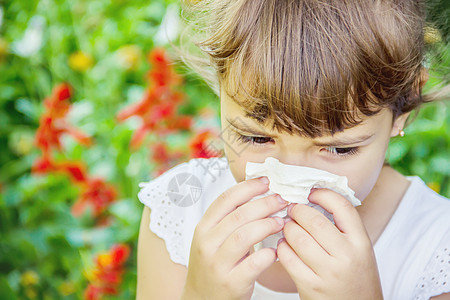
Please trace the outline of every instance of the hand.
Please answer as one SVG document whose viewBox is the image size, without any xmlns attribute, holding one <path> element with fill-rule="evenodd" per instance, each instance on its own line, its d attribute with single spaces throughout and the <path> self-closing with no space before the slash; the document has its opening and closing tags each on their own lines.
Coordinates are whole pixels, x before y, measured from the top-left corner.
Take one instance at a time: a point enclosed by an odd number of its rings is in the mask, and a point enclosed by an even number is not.
<svg viewBox="0 0 450 300">
<path fill-rule="evenodd" d="M 268 184 L 257 178 L 241 182 L 221 194 L 209 207 L 195 229 L 190 255 L 186 283 L 183 293 L 183 299 L 250 299 L 253 292 L 255 280 L 268 267 L 276 261 L 276 249 L 265 248 L 250 254 L 249 249 L 268 236 L 281 231 L 285 221 L 278 217 L 272 218 L 268 216 L 287 207 L 287 202 L 282 203 L 278 201 L 279 196 L 273 195 L 250 201 L 253 197 L 265 193 L 268 189 Z"/>
<path fill-rule="evenodd" d="M 286 223 L 283 231 L 285 238 L 278 244 L 277 253 L 279 260 L 295 283 L 301 300 L 316 299 L 350 300 L 355 299 L 383 299 L 376 261 L 371 242 L 357 211 L 350 202 L 340 195 L 328 189 L 317 189 L 310 194 L 309 198 L 310 202 L 321 205 L 328 212 L 333 214 L 336 226 L 331 223 L 324 215 L 315 209 L 302 204 L 291 205 L 288 209 L 288 216 L 293 220 Z"/>
</svg>

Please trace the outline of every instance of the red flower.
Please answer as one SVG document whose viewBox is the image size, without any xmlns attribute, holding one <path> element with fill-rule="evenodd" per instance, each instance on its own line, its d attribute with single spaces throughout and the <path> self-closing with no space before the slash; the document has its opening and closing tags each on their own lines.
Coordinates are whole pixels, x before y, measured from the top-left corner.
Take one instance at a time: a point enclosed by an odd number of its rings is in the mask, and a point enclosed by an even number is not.
<svg viewBox="0 0 450 300">
<path fill-rule="evenodd" d="M 62 101 L 71 98 L 72 94 L 72 90 L 70 86 L 67 84 L 63 83 L 55 87 L 53 94 L 56 98 L 57 100 Z"/>
<path fill-rule="evenodd" d="M 81 195 L 72 208 L 72 212 L 75 216 L 79 216 L 83 211 L 87 205 L 92 206 L 94 216 L 98 216 L 105 211 L 105 210 L 110 204 L 116 200 L 117 195 L 117 191 L 113 186 L 106 183 L 100 178 L 95 178 L 93 179 L 88 179 L 85 183 L 84 190 Z"/>
<path fill-rule="evenodd" d="M 39 127 L 36 133 L 35 139 L 37 147 L 44 153 L 44 156 L 50 156 L 50 151 L 54 148 L 61 151 L 61 136 L 64 134 L 72 135 L 77 141 L 84 145 L 90 145 L 91 139 L 87 136 L 68 124 L 64 118 L 65 118 L 71 106 L 69 101 L 72 93 L 69 85 L 63 83 L 55 87 L 51 96 L 43 101 L 46 111 L 41 117 Z"/>
<path fill-rule="evenodd" d="M 111 247 L 109 251 L 98 254 L 95 258 L 95 268 L 92 272 L 91 281 L 84 293 L 86 300 L 95 300 L 100 299 L 104 295 L 117 295 L 119 286 L 121 283 L 124 271 L 123 266 L 128 258 L 130 253 L 130 249 L 128 245 L 124 244 L 119 244 Z"/>
<path fill-rule="evenodd" d="M 129 247 L 125 245 L 121 244 L 117 245 L 114 245 L 111 250 L 112 256 L 112 261 L 113 265 L 118 266 L 123 264 L 128 258 L 130 251 Z"/>
<path fill-rule="evenodd" d="M 191 158 L 203 158 L 218 157 L 222 156 L 222 151 L 215 146 L 213 142 L 213 139 L 218 137 L 211 131 L 209 130 L 204 130 L 192 138 L 189 144 L 189 147 L 191 151 Z"/>
<path fill-rule="evenodd" d="M 54 162 L 48 157 L 44 157 L 46 156 L 39 158 L 33 163 L 33 164 L 31 172 L 34 174 L 43 174 L 48 173 L 57 169 Z"/>
<path fill-rule="evenodd" d="M 90 283 L 84 293 L 84 298 L 87 300 L 100 300 L 101 298 L 102 293 L 101 288 L 98 287 L 91 284 Z"/>
<path fill-rule="evenodd" d="M 85 165 L 83 163 L 79 162 L 70 162 L 66 161 L 59 164 L 58 163 L 57 169 L 61 172 L 68 174 L 72 180 L 76 183 L 81 183 L 86 182 L 88 177 Z"/>
<path fill-rule="evenodd" d="M 122 121 L 132 116 L 137 116 L 141 118 L 142 124 L 135 132 L 131 140 L 130 145 L 131 149 L 136 149 L 141 145 L 146 135 L 151 132 L 160 135 L 166 135 L 176 130 L 185 129 L 189 129 L 191 124 L 191 117 L 183 116 L 178 115 L 176 108 L 184 99 L 184 95 L 176 91 L 177 85 L 181 83 L 181 78 L 175 71 L 164 49 L 158 48 L 151 51 L 148 56 L 150 62 L 153 68 L 148 72 L 147 77 L 149 81 L 149 86 L 146 90 L 143 97 L 140 102 L 125 108 L 117 114 L 117 120 Z"/>
<path fill-rule="evenodd" d="M 45 112 L 41 117 L 39 125 L 35 137 L 36 144 L 41 151 L 43 155 L 35 161 L 32 167 L 32 173 L 39 174 L 53 172 L 58 172 L 68 175 L 72 182 L 81 188 L 81 196 L 73 206 L 72 211 L 74 215 L 80 215 L 86 205 L 91 205 L 95 216 L 99 216 L 117 196 L 117 192 L 113 186 L 107 184 L 101 179 L 90 178 L 86 169 L 86 165 L 79 161 L 69 161 L 55 162 L 52 157 L 52 149 L 62 151 L 62 147 L 61 138 L 63 134 L 68 134 L 75 138 L 80 144 L 87 145 L 91 145 L 91 138 L 69 124 L 65 119 L 70 109 L 71 105 L 69 101 L 72 94 L 72 88 L 67 84 L 64 83 L 56 86 L 53 90 L 52 95 L 44 100 Z M 95 288 L 89 291 L 95 293 Z"/>
</svg>

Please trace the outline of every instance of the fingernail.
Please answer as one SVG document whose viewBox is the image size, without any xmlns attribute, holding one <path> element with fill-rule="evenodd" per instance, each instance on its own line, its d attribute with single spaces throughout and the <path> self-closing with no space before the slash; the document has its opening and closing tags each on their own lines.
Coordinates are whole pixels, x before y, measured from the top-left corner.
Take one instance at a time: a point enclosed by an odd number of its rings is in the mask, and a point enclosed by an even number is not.
<svg viewBox="0 0 450 300">
<path fill-rule="evenodd" d="M 282 238 L 278 240 L 277 245 L 277 246 L 281 243 L 285 241 L 285 238 Z"/>
<path fill-rule="evenodd" d="M 290 215 L 292 208 L 293 204 L 290 204 L 288 207 L 287 211 L 288 215 Z"/>
<path fill-rule="evenodd" d="M 263 184 L 268 184 L 269 183 L 269 179 L 265 176 L 259 178 L 261 182 L 265 183 Z"/>
</svg>

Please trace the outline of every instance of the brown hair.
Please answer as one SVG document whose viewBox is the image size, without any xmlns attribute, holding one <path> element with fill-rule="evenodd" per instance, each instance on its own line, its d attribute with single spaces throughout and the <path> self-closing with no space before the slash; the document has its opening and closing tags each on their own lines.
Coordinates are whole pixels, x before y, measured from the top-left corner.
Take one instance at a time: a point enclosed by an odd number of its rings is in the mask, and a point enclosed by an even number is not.
<svg viewBox="0 0 450 300">
<path fill-rule="evenodd" d="M 245 109 L 247 115 L 262 124 L 271 119 L 274 129 L 311 137 L 343 130 L 361 122 L 361 113 L 366 116 L 374 115 L 382 108 L 390 108 L 395 117 L 412 110 L 428 99 L 420 94 L 425 71 L 422 65 L 424 50 L 423 32 L 424 24 L 424 10 L 422 1 L 412 0 L 338 0 L 204 0 L 185 8 L 184 13 L 197 29 L 198 37 L 202 38 L 197 44 L 202 51 L 208 55 L 208 60 L 203 62 L 205 66 L 211 66 L 216 77 L 209 82 L 214 85 L 216 80 L 228 95 Z M 190 66 L 198 66 L 198 62 Z"/>
</svg>

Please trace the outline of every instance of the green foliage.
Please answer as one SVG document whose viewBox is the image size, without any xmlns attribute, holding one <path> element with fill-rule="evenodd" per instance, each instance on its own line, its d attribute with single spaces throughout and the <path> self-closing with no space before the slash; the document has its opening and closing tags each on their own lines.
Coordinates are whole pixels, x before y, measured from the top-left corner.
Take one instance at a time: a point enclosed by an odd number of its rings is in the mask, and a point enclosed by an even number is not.
<svg viewBox="0 0 450 300">
<path fill-rule="evenodd" d="M 132 121 L 119 123 L 114 119 L 119 110 L 139 100 L 147 83 L 145 76 L 150 67 L 146 59 L 146 53 L 156 46 L 153 39 L 166 12 L 167 5 L 175 1 L 154 0 L 150 1 L 72 1 L 53 0 L 49 1 L 12 1 L 0 2 L 4 12 L 3 24 L 0 28 L 0 194 L 0 293 L 2 299 L 81 299 L 88 282 L 85 275 L 94 265 L 94 256 L 117 243 L 125 243 L 131 246 L 131 254 L 128 260 L 118 299 L 131 299 L 135 297 L 136 272 L 136 246 L 142 206 L 137 199 L 138 182 L 150 180 L 152 167 L 147 146 L 135 152 L 129 150 L 129 143 L 135 127 Z M 69 82 L 74 89 L 73 106 L 69 119 L 73 125 L 92 137 L 95 143 L 90 147 L 81 146 L 70 137 L 64 139 L 64 150 L 56 155 L 58 160 L 81 160 L 89 166 L 89 173 L 103 178 L 116 186 L 119 192 L 119 199 L 108 208 L 108 226 L 98 226 L 88 210 L 78 219 L 69 210 L 81 192 L 65 175 L 55 174 L 38 176 L 30 174 L 32 164 L 41 153 L 34 145 L 34 136 L 44 109 L 43 100 L 50 95 L 53 87 L 60 82 Z M 217 100 L 203 83 L 191 76 L 185 76 L 187 101 L 183 109 L 193 115 L 207 103 Z M 42 48 L 26 58 L 18 54 L 16 48 L 34 16 L 41 16 L 44 21 Z M 132 44 L 133 67 L 127 67 L 118 60 L 122 48 Z M 89 59 L 76 63 L 86 66 L 78 70 L 70 61 L 71 55 L 80 51 Z M 197 99 L 201 95 L 203 102 L 190 104 L 189 99 Z M 7 53 L 2 53 L 1 42 L 7 45 Z"/>
</svg>

